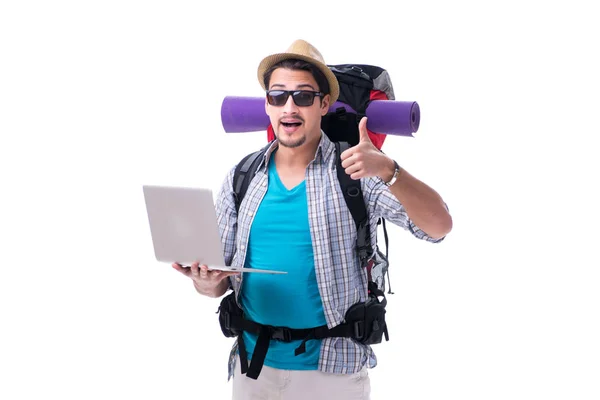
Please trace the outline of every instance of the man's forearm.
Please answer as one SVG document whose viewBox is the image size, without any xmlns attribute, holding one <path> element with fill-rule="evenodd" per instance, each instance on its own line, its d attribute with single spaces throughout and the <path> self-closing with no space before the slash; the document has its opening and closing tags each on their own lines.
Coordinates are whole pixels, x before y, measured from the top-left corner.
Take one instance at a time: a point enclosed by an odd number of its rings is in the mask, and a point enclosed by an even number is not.
<svg viewBox="0 0 600 400">
<path fill-rule="evenodd" d="M 436 239 L 443 237 L 451 231 L 452 227 L 452 219 L 440 195 L 434 190 L 424 183 L 414 177 L 405 170 L 401 168 L 396 182 L 390 187 L 390 191 L 403 205 L 410 219 L 422 230 L 429 236 Z"/>
</svg>

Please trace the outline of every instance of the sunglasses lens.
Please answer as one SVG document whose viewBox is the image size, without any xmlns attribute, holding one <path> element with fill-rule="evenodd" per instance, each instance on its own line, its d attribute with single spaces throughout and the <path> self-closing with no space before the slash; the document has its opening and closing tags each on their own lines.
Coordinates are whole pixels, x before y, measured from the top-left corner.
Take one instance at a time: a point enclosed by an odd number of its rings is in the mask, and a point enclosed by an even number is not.
<svg viewBox="0 0 600 400">
<path fill-rule="evenodd" d="M 310 106 L 313 104 L 316 93 L 312 91 L 296 90 L 298 91 L 273 90 L 267 91 L 267 100 L 270 105 L 275 106 L 284 106 L 287 102 L 291 93 L 294 102 L 297 106 L 304 107 Z"/>
<path fill-rule="evenodd" d="M 314 99 L 315 95 L 313 92 L 307 91 L 296 91 L 293 95 L 294 102 L 295 102 L 297 106 L 309 106 L 313 104 Z"/>
<path fill-rule="evenodd" d="M 268 92 L 267 96 L 267 100 L 270 105 L 277 106 L 282 106 L 286 103 L 289 96 L 289 92 L 278 90 L 273 90 Z"/>
</svg>

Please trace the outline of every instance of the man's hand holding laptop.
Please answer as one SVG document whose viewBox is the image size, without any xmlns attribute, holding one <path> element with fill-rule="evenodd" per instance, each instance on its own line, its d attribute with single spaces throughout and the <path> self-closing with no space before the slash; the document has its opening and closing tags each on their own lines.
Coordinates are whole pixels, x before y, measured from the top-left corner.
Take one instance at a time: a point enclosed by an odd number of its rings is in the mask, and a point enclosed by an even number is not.
<svg viewBox="0 0 600 400">
<path fill-rule="evenodd" d="M 192 279 L 194 286 L 199 293 L 211 297 L 221 297 L 227 290 L 229 286 L 229 282 L 227 278 L 231 276 L 240 274 L 240 272 L 236 272 L 215 270 L 209 270 L 207 265 L 201 265 L 197 262 L 193 262 L 190 267 L 183 266 L 177 263 L 173 263 L 172 266 L 175 270 Z"/>
</svg>

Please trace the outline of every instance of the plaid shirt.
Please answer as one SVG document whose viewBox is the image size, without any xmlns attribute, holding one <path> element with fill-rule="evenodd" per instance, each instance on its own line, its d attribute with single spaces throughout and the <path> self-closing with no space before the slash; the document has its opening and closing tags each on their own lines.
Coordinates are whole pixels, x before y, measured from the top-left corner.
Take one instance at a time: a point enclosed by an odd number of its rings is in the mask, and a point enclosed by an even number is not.
<svg viewBox="0 0 600 400">
<path fill-rule="evenodd" d="M 346 311 L 355 303 L 367 300 L 367 279 L 366 270 L 360 267 L 360 260 L 355 250 L 356 236 L 356 226 L 342 194 L 336 171 L 335 146 L 323 132 L 313 161 L 306 168 L 306 185 L 310 231 L 313 247 L 316 276 L 328 327 L 332 328 L 343 322 Z M 231 169 L 218 195 L 216 206 L 226 265 L 242 267 L 245 261 L 251 225 L 268 187 L 268 163 L 270 155 L 277 146 L 276 140 L 268 149 L 255 175 L 240 206 L 240 213 L 236 213 L 232 185 L 234 168 Z M 380 217 L 410 231 L 418 238 L 433 242 L 442 241 L 430 238 L 410 220 L 404 208 L 379 178 L 364 178 L 361 183 L 364 198 L 370 218 L 371 243 L 376 243 L 377 221 Z M 371 368 L 378 364 L 371 346 L 360 344 L 348 338 L 335 337 L 322 339 L 318 368 L 322 371 L 332 373 L 356 373 L 365 365 Z M 232 377 L 237 349 L 237 341 L 231 350 L 228 366 L 228 380 Z M 241 274 L 229 279 L 238 300 L 243 278 Z"/>
</svg>

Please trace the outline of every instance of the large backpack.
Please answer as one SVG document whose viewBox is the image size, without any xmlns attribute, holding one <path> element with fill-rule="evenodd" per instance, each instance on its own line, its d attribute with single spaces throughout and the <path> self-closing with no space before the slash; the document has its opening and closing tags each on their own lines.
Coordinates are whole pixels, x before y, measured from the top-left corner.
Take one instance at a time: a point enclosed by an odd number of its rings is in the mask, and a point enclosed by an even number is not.
<svg viewBox="0 0 600 400">
<path fill-rule="evenodd" d="M 365 112 L 371 100 L 395 100 L 393 89 L 388 72 L 381 67 L 361 64 L 328 65 L 338 79 L 340 94 L 337 101 L 350 107 L 338 107 L 328 113 L 322 118 L 321 127 L 328 137 L 336 145 L 337 174 L 346 202 L 357 227 L 357 242 L 356 247 L 362 266 L 367 268 L 369 281 L 375 283 L 378 291 L 385 292 L 386 284 L 385 275 L 387 274 L 388 293 L 392 294 L 389 282 L 388 257 L 388 238 L 384 218 L 377 220 L 383 227 L 386 248 L 385 255 L 380 251 L 376 243 L 372 246 L 370 242 L 370 229 L 368 216 L 362 193 L 360 182 L 351 179 L 342 168 L 340 156 L 346 149 L 359 143 L 359 133 L 358 126 L 361 118 L 365 116 Z M 275 137 L 272 125 L 267 127 L 267 137 L 269 144 L 260 150 L 247 155 L 238 164 L 235 170 L 233 182 L 234 195 L 236 200 L 236 210 L 238 210 L 242 200 L 265 152 Z M 368 136 L 380 151 L 387 134 L 368 131 Z M 373 258 L 369 259 L 373 253 Z"/>
</svg>

